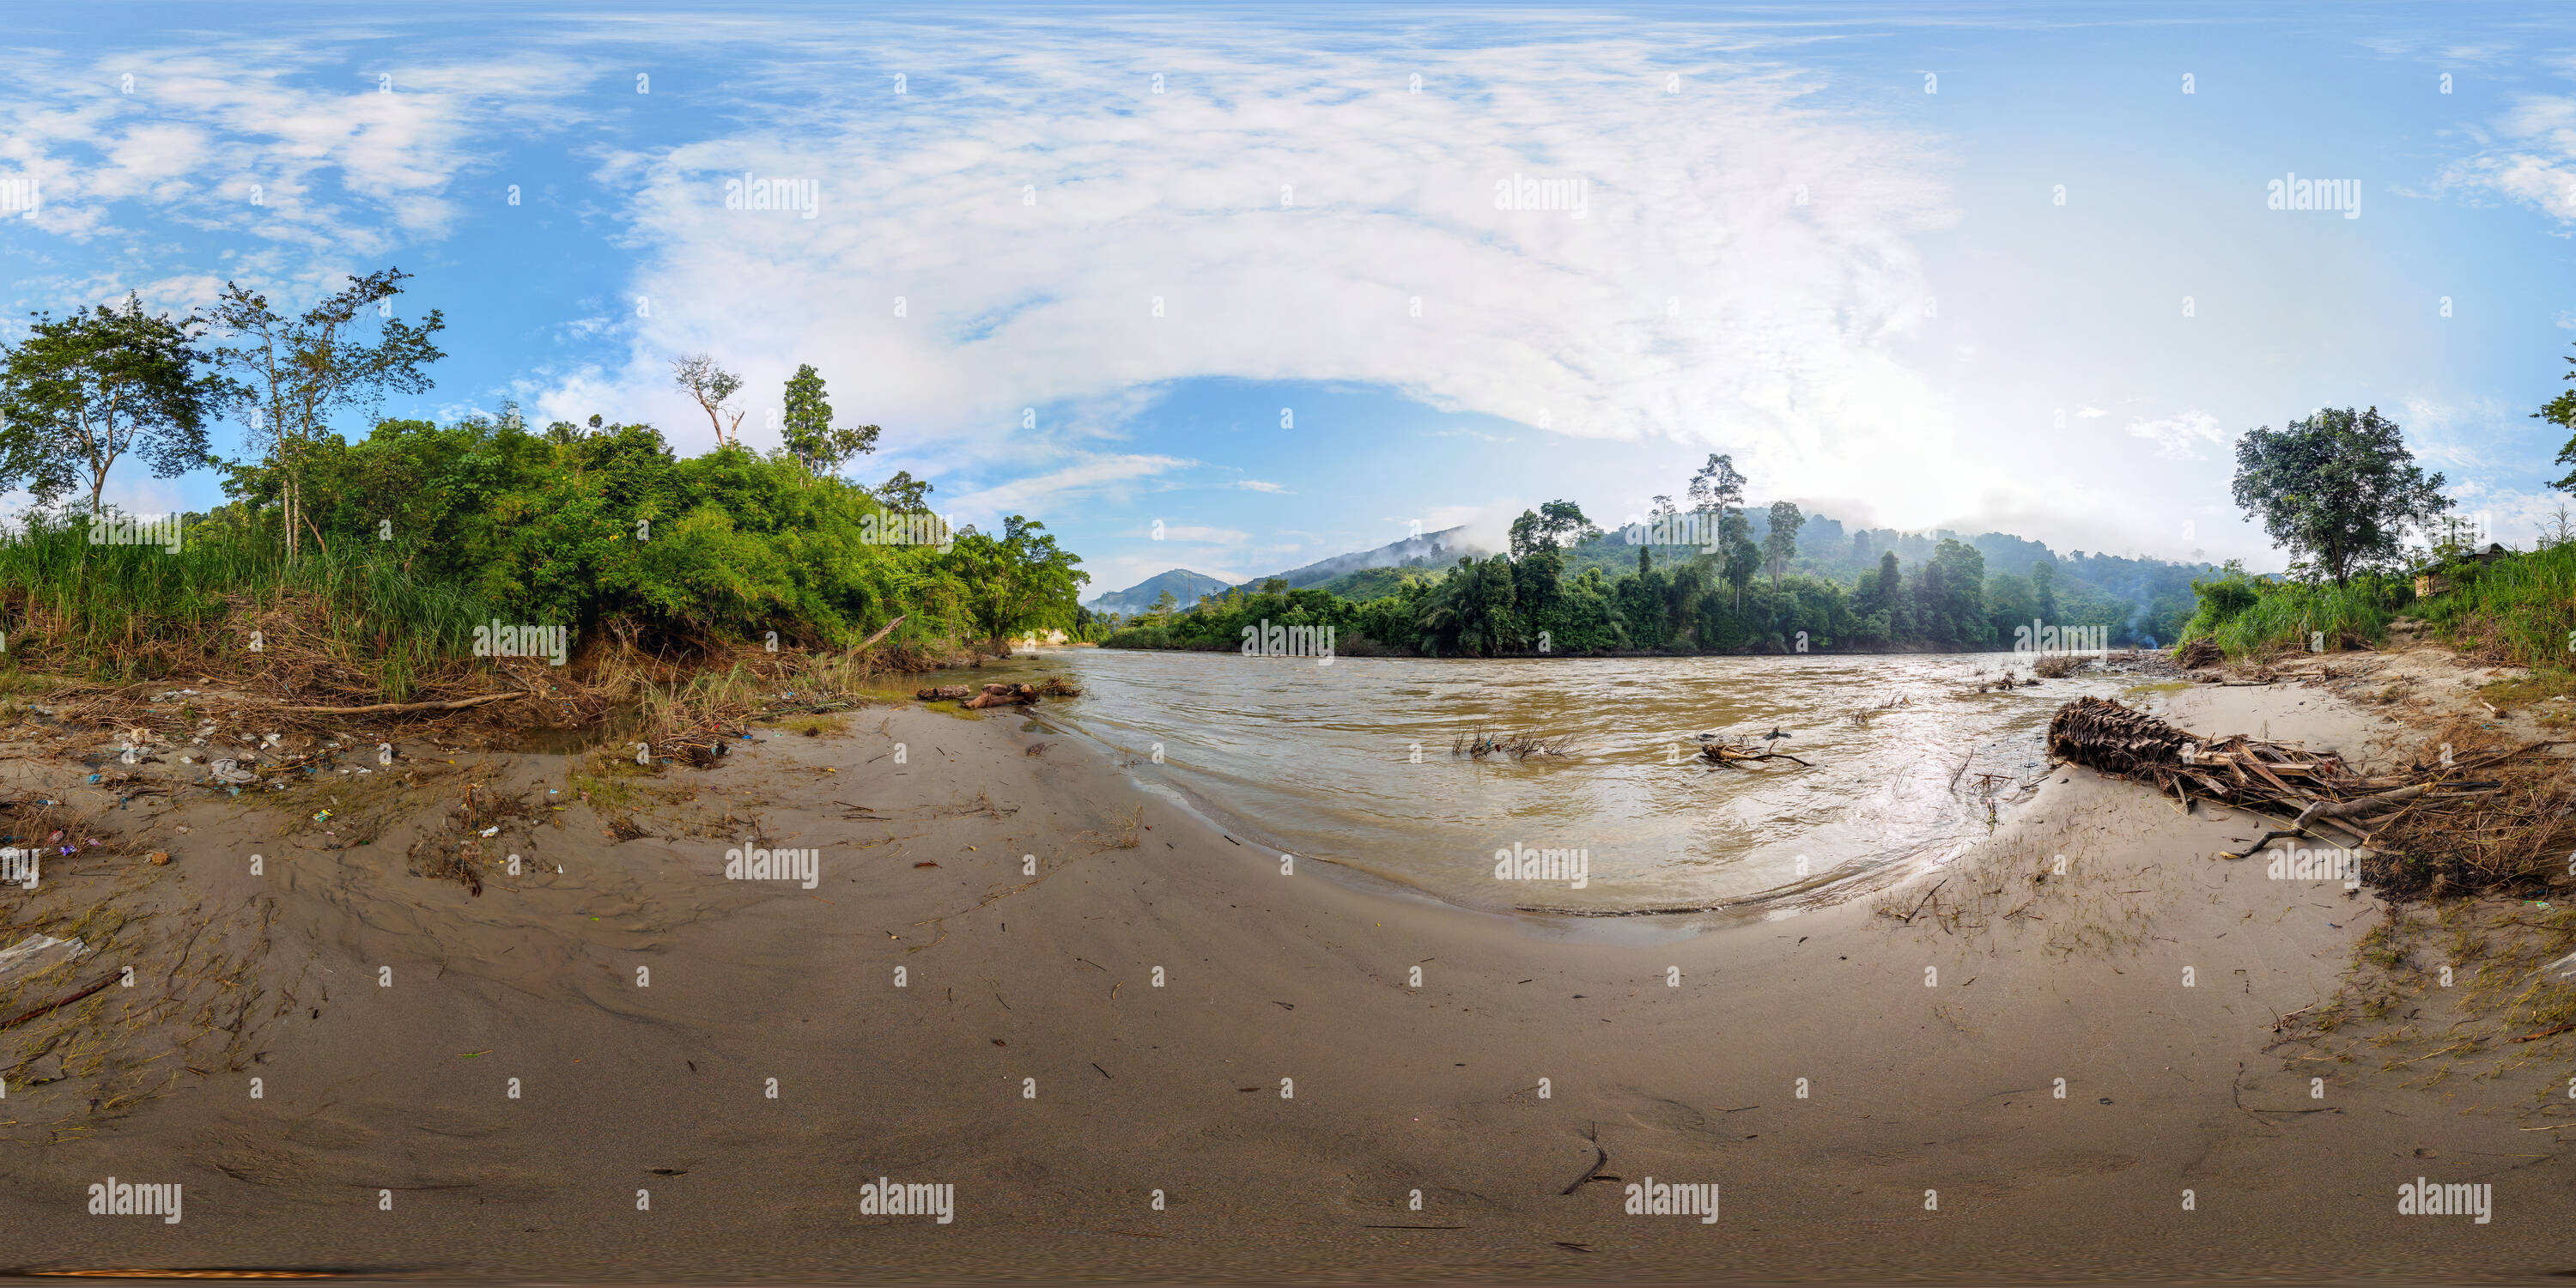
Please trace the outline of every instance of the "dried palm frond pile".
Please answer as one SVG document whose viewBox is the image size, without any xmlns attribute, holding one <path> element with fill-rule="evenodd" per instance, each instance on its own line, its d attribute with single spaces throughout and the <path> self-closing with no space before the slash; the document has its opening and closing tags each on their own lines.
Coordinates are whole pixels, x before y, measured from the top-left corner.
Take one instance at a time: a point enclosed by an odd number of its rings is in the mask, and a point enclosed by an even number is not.
<svg viewBox="0 0 2576 1288">
<path fill-rule="evenodd" d="M 2115 701 L 2086 697 L 2062 706 L 2049 725 L 2050 757 L 2148 784 L 2182 802 L 2211 800 L 2267 816 L 2275 827 L 2233 859 L 2247 856 L 2278 840 L 2296 838 L 2361 849 L 2361 877 L 2375 886 L 2400 895 L 2547 884 L 2555 869 L 2539 859 L 2576 827 L 2562 789 L 2537 817 L 2498 813 L 2499 805 L 2526 812 L 2564 775 L 2549 775 L 2532 754 L 2559 743 L 2549 740 L 2387 775 L 2362 774 L 2337 754 L 2240 735 L 2208 739 Z"/>
</svg>

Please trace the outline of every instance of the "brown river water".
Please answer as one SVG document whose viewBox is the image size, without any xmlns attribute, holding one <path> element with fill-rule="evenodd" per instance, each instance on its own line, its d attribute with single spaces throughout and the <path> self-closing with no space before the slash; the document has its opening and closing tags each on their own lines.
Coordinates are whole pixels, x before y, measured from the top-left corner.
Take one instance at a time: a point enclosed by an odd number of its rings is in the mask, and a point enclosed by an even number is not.
<svg viewBox="0 0 2576 1288">
<path fill-rule="evenodd" d="M 1084 696 L 1043 705 L 1044 719 L 1119 754 L 1139 783 L 1182 800 L 1243 839 L 1475 908 L 1601 915 L 1751 910 L 1954 853 L 1992 827 L 1981 774 L 1991 774 L 1999 810 L 2044 770 L 2043 733 L 2057 706 L 2081 694 L 2118 696 L 2138 678 L 2095 671 L 1998 694 L 1952 696 L 2029 661 L 2009 654 L 1495 660 L 1331 659 L 1066 648 L 1045 650 L 955 676 L 988 681 L 1059 672 L 1077 680 Z M 1776 728 L 1787 734 L 1776 747 L 1811 763 L 1728 768 L 1697 761 L 1697 733 L 1763 735 Z M 1455 756 L 1452 741 L 1480 729 L 1564 738 L 1563 756 Z M 1509 877 L 1498 875 L 1498 851 L 1509 852 Z"/>
</svg>

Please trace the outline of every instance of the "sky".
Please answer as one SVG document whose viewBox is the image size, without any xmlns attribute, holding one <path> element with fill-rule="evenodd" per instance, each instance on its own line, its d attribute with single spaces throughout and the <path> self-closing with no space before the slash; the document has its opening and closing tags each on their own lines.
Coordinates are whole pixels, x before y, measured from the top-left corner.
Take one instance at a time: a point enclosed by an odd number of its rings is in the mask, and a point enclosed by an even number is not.
<svg viewBox="0 0 2576 1288">
<path fill-rule="evenodd" d="M 841 421 L 883 427 L 860 483 L 908 469 L 958 523 L 1034 517 L 1084 559 L 1096 595 L 1176 566 L 1241 579 L 1465 522 L 1496 546 L 1511 515 L 1562 497 L 1606 525 L 1643 512 L 1715 451 L 1735 457 L 1756 505 L 1785 498 L 1853 525 L 2015 532 L 2069 550 L 2283 564 L 2229 497 L 2235 438 L 2331 406 L 2377 406 L 2494 539 L 2527 544 L 2556 507 L 2559 440 L 2529 414 L 2563 387 L 2576 332 L 2576 28 L 2563 5 L 1988 5 L 1088 7 L 159 5 L 11 3 L 0 80 L 0 342 L 23 336 L 26 314 L 123 299 L 184 314 L 234 280 L 295 306 L 388 264 L 411 274 L 399 312 L 444 318 L 435 389 L 376 410 L 448 421 L 517 403 L 531 420 L 649 421 L 685 453 L 713 445 L 708 417 L 671 386 L 671 359 L 702 350 L 745 376 L 745 440 L 771 448 L 782 382 L 803 362 L 821 371 Z M 214 470 L 164 480 L 121 465 L 108 496 L 133 510 L 203 509 L 224 499 Z M 2319 181 L 2338 209 L 2273 209 L 2271 185 Z M 250 454 L 246 425 L 226 423 L 218 451 Z"/>
</svg>

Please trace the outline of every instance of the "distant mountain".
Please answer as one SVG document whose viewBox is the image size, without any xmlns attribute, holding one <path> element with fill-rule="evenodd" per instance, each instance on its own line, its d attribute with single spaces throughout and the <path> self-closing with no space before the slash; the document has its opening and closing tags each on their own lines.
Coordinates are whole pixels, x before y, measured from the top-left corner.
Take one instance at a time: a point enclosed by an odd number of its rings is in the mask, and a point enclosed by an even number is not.
<svg viewBox="0 0 2576 1288">
<path fill-rule="evenodd" d="M 1291 589 L 1316 587 L 1362 570 L 1411 566 L 1444 571 L 1462 557 L 1486 558 L 1491 554 L 1467 540 L 1464 525 L 1395 541 L 1375 549 L 1342 554 L 1294 569 L 1238 583 L 1249 592 L 1274 579 L 1285 581 Z M 1096 613 L 1115 613 L 1131 616 L 1148 610 L 1166 588 L 1171 590 L 1180 608 L 1191 608 L 1203 594 L 1221 594 L 1234 587 L 1218 579 L 1177 567 L 1122 591 L 1105 593 L 1083 604 Z"/>
<path fill-rule="evenodd" d="M 1241 584 L 1246 590 L 1254 590 L 1274 578 L 1285 581 L 1291 589 L 1318 586 L 1343 575 L 1368 568 L 1414 566 L 1447 569 L 1462 557 L 1484 558 L 1491 554 L 1467 540 L 1465 525 L 1460 526 L 1407 538 L 1370 550 L 1343 554 L 1268 577 L 1255 578 Z"/>
<path fill-rule="evenodd" d="M 1123 591 L 1107 592 L 1083 604 L 1096 613 L 1114 613 L 1130 616 L 1149 610 L 1166 590 L 1172 593 L 1178 605 L 1185 608 L 1196 603 L 1201 596 L 1222 593 L 1228 585 L 1223 579 L 1175 567 Z"/>
</svg>

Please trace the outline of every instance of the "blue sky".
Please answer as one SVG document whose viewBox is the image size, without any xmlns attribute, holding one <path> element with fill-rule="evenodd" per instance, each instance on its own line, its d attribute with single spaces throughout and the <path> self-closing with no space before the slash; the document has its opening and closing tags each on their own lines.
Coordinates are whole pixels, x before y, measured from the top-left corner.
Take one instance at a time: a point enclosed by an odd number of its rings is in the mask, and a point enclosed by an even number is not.
<svg viewBox="0 0 2576 1288">
<path fill-rule="evenodd" d="M 2227 499 L 2232 440 L 2327 404 L 2378 404 L 2502 540 L 2523 540 L 2552 508 L 2555 442 L 2527 413 L 2558 390 L 2576 326 L 2576 28 L 2553 6 L 2354 6 L 2247 15 L 2241 6 L 1831 6 L 1420 9 L 655 7 L 89 5 L 15 5 L 0 62 L 0 198 L 33 180 L 33 217 L 0 217 L 8 319 L 124 295 L 183 311 L 235 278 L 300 304 L 352 273 L 393 263 L 416 275 L 404 310 L 448 319 L 436 391 L 383 410 L 448 419 L 516 400 L 533 416 L 651 421 L 687 451 L 712 442 L 705 417 L 668 386 L 669 359 L 701 349 L 748 376 L 754 444 L 797 362 L 819 367 L 844 418 L 885 427 L 862 482 L 909 468 L 964 522 L 1029 513 L 1086 558 L 1096 594 L 1175 565 L 1246 578 L 1461 521 L 1495 532 L 1520 509 L 1565 496 L 1607 522 L 1674 492 L 1708 451 L 1734 453 L 1758 503 L 1785 496 L 1853 523 L 2014 531 L 2069 548 L 2279 563 Z M 110 495 L 137 509 L 218 501 L 211 473 L 166 482 L 123 470 Z M 2359 214 L 2267 209 L 2267 183 L 2294 175 L 2351 184 Z M 811 183 L 815 212 L 727 210 L 725 179 Z M 1498 208 L 1519 179 L 1565 185 L 1553 209 Z"/>
</svg>

